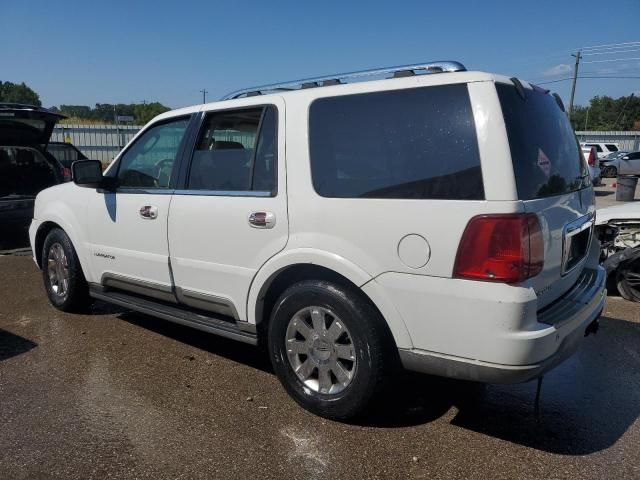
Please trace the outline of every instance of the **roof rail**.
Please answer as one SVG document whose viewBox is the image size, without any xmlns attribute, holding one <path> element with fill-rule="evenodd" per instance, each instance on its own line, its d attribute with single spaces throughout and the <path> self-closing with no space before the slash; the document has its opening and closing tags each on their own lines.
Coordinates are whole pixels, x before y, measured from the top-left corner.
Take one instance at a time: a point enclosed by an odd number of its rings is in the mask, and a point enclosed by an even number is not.
<svg viewBox="0 0 640 480">
<path fill-rule="evenodd" d="M 346 80 L 375 76 L 387 76 L 391 74 L 395 78 L 414 75 L 421 72 L 428 73 L 434 73 L 466 71 L 466 68 L 461 63 L 454 61 L 436 61 L 431 62 L 405 65 L 365 70 L 297 80 L 248 88 L 232 92 L 222 97 L 221 100 L 226 100 L 263 94 L 263 92 L 271 92 L 297 90 L 299 89 L 342 84 Z"/>
</svg>

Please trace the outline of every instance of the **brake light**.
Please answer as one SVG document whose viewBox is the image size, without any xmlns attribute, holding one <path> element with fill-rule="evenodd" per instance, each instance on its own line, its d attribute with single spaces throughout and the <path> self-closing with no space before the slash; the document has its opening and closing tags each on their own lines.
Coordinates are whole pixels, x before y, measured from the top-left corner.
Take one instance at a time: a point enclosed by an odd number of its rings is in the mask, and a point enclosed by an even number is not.
<svg viewBox="0 0 640 480">
<path fill-rule="evenodd" d="M 595 164 L 595 160 L 594 149 L 591 149 L 589 153 L 588 161 L 588 165 L 590 166 L 594 166 Z"/>
<path fill-rule="evenodd" d="M 541 273 L 544 263 L 544 244 L 538 215 L 532 214 L 497 214 L 477 216 L 471 219 L 464 232 L 458 248 L 453 274 L 455 278 L 511 283 L 518 283 Z"/>
</svg>

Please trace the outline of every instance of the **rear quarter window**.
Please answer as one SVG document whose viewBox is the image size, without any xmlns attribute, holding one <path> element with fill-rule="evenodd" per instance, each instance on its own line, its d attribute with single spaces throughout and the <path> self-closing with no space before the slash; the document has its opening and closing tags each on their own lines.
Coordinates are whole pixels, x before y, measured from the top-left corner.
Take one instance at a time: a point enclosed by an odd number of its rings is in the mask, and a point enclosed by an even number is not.
<svg viewBox="0 0 640 480">
<path fill-rule="evenodd" d="M 342 198 L 461 199 L 485 199 L 475 127 L 467 86 L 460 84 L 361 94 L 318 99 L 310 106 L 309 125 L 310 157 L 313 185 L 318 194 L 325 197 Z"/>
<path fill-rule="evenodd" d="M 538 90 L 523 89 L 524 99 L 513 85 L 497 83 L 496 86 L 503 114 L 510 146 L 518 195 L 519 199 L 526 200 L 559 195 L 575 191 L 588 184 L 588 171 L 577 140 L 566 115 L 559 107 L 553 96 Z"/>
</svg>

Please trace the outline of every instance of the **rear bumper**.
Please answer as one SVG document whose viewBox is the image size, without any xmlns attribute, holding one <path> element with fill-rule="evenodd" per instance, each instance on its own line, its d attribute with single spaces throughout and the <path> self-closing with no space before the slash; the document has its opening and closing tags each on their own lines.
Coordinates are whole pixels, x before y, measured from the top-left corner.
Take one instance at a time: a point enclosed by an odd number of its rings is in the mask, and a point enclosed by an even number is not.
<svg viewBox="0 0 640 480">
<path fill-rule="evenodd" d="M 439 329 L 409 328 L 414 347 L 409 349 L 399 349 L 400 358 L 405 368 L 424 373 L 454 378 L 491 383 L 515 383 L 524 382 L 543 375 L 574 353 L 579 346 L 590 324 L 598 319 L 604 307 L 606 293 L 605 286 L 606 275 L 601 266 L 585 270 L 576 285 L 557 301 L 540 311 L 531 311 L 532 301 L 510 302 L 505 298 L 484 298 L 485 304 L 476 301 L 478 306 L 473 310 L 464 307 L 457 310 L 453 306 L 462 302 L 458 296 L 456 302 L 451 302 L 450 315 L 443 321 L 433 321 Z M 423 310 L 421 324 L 427 327 L 430 319 L 425 319 Z M 447 296 L 440 295 L 440 301 L 447 303 Z M 493 309 L 488 307 L 493 303 Z M 408 322 L 414 325 L 418 322 Z M 466 314 L 463 318 L 458 315 Z"/>
</svg>

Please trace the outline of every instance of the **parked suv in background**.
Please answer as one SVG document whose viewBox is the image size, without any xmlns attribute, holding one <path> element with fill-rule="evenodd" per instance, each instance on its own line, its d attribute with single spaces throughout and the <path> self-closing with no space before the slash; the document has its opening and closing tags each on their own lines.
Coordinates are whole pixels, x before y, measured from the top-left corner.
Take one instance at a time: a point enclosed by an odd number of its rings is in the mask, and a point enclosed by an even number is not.
<svg viewBox="0 0 640 480">
<path fill-rule="evenodd" d="M 598 244 L 593 240 L 594 194 L 578 143 L 558 97 L 518 79 L 466 70 L 457 62 L 436 62 L 312 79 L 243 90 L 227 96 L 223 101 L 176 110 L 154 118 L 127 146 L 103 175 L 98 161 L 74 162 L 74 182 L 40 193 L 30 231 L 34 259 L 41 268 L 50 302 L 65 312 L 85 307 L 91 297 L 248 343 L 266 345 L 275 371 L 290 395 L 304 407 L 325 417 L 345 419 L 363 412 L 391 380 L 397 367 L 449 377 L 488 382 L 522 382 L 538 377 L 570 355 L 598 320 L 604 304 L 604 272 L 598 263 Z M 351 81 L 375 76 L 388 78 L 363 82 Z"/>
<path fill-rule="evenodd" d="M 59 183 L 63 180 L 62 167 L 51 155 L 46 152 L 46 147 L 54 125 L 62 116 L 37 106 L 4 103 L 0 103 L 0 231 L 3 237 L 12 228 L 27 227 L 33 216 L 33 207 L 36 194 L 46 188 Z"/>
<path fill-rule="evenodd" d="M 590 147 L 594 147 L 596 150 L 598 158 L 602 158 L 611 153 L 619 151 L 619 145 L 616 143 L 605 143 L 587 142 L 583 142 L 580 146 Z"/>
</svg>

